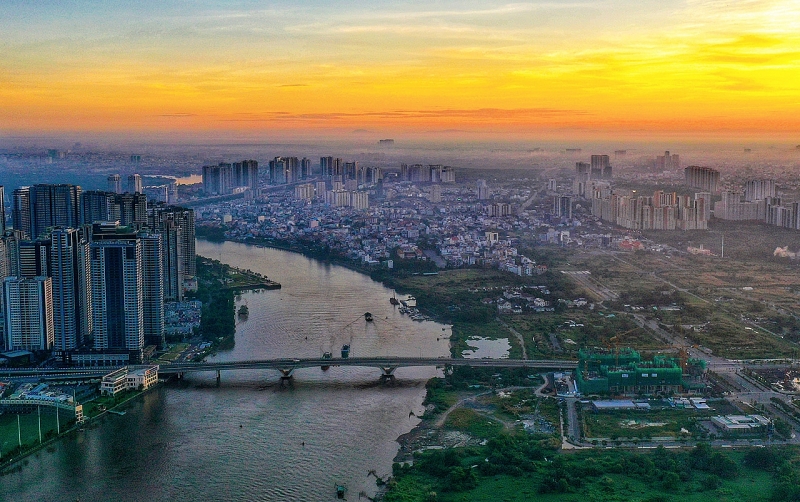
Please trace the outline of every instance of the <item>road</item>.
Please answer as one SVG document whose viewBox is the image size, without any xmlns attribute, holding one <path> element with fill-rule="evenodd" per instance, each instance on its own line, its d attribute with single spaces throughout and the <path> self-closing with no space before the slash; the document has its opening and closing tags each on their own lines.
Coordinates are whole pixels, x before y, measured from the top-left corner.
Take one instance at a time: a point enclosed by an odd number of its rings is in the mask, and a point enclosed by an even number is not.
<svg viewBox="0 0 800 502">
<path fill-rule="evenodd" d="M 527 352 L 524 340 L 521 334 L 514 328 L 509 325 L 497 316 L 496 320 L 503 326 L 507 329 L 516 337 L 520 344 L 522 351 L 522 359 L 528 359 Z"/>
</svg>

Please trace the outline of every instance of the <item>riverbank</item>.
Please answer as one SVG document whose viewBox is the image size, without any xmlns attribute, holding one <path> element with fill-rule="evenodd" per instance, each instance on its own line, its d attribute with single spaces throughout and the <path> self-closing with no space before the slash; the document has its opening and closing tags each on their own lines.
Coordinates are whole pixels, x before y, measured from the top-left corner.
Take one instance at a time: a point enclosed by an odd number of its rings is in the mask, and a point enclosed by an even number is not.
<svg viewBox="0 0 800 502">
<path fill-rule="evenodd" d="M 121 412 L 120 408 L 135 399 L 139 398 L 161 386 L 164 382 L 160 380 L 159 382 L 148 389 L 140 391 L 135 391 L 124 399 L 110 408 L 108 408 L 95 415 L 85 417 L 83 422 L 73 424 L 67 429 L 46 441 L 34 445 L 7 460 L 3 459 L 0 463 L 0 477 L 16 472 L 21 471 L 22 467 L 18 463 L 23 461 L 32 455 L 65 438 L 71 434 L 76 433 L 83 430 L 103 417 L 108 414 L 113 415 L 117 415 Z M 95 400 L 93 399 L 85 404 L 90 404 Z"/>
<path fill-rule="evenodd" d="M 197 237 L 212 243 L 234 242 L 242 244 L 294 252 L 327 264 L 338 265 L 369 276 L 377 269 L 373 266 L 363 266 L 348 258 L 331 253 L 290 242 L 272 239 L 254 237 L 242 239 L 220 238 L 215 234 L 207 235 L 198 230 Z"/>
<path fill-rule="evenodd" d="M 198 276 L 199 280 L 209 283 L 213 282 L 218 288 L 238 293 L 245 291 L 264 289 L 268 290 L 281 289 L 281 284 L 253 271 L 231 266 L 209 257 L 197 255 Z M 198 283 L 198 287 L 202 286 Z"/>
</svg>

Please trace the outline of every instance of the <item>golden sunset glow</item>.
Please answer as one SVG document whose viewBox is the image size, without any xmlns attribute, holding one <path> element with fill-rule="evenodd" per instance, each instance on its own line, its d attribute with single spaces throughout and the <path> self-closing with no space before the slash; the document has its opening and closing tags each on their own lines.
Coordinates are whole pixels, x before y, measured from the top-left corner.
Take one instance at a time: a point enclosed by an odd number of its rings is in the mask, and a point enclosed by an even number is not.
<svg viewBox="0 0 800 502">
<path fill-rule="evenodd" d="M 586 134 L 640 132 L 750 133 L 761 136 L 784 135 L 800 130 L 800 4 L 793 0 L 638 2 L 421 3 L 364 5 L 306 2 L 297 3 L 251 2 L 245 7 L 213 2 L 168 8 L 157 2 L 139 2 L 135 7 L 112 1 L 101 13 L 93 3 L 4 2 L 0 9 L 0 130 L 10 134 L 43 131 L 315 131 L 335 133 L 361 128 L 390 133 L 456 130 L 521 134 L 582 132 Z"/>
</svg>

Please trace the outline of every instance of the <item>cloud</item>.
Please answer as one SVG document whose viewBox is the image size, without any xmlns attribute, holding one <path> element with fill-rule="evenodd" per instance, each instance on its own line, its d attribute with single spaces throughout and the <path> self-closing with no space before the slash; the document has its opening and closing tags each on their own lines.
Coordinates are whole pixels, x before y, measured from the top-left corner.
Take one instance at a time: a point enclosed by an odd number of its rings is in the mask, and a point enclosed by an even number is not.
<svg viewBox="0 0 800 502">
<path fill-rule="evenodd" d="M 236 118 L 220 119 L 225 122 L 307 121 L 334 121 L 358 118 L 369 118 L 393 120 L 448 119 L 460 119 L 474 121 L 510 121 L 524 119 L 541 119 L 583 116 L 591 115 L 589 111 L 569 109 L 537 108 L 503 109 L 494 108 L 482 108 L 478 109 L 407 110 L 356 112 L 352 113 L 342 112 L 316 113 L 292 113 L 283 111 L 269 112 L 261 114 L 240 114 Z"/>
</svg>

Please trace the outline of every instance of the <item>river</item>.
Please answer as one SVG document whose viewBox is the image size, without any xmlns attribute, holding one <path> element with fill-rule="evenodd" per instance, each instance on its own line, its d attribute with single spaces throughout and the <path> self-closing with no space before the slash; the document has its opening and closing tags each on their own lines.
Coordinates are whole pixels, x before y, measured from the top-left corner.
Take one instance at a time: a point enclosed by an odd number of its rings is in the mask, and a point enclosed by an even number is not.
<svg viewBox="0 0 800 502">
<path fill-rule="evenodd" d="M 372 497 L 377 489 L 371 469 L 383 478 L 391 473 L 391 464 L 398 447 L 395 439 L 416 425 L 423 410 L 424 382 L 439 371 L 433 368 L 399 368 L 395 384 L 381 385 L 377 368 L 333 367 L 325 372 L 318 368 L 299 369 L 290 383 L 282 383 L 275 370 L 223 372 L 221 387 L 214 386 L 215 374 L 188 375 L 185 381 L 164 386 L 130 403 L 125 416 L 110 416 L 28 458 L 22 470 L 0 478 L 0 500 L 29 501 L 113 500 L 118 501 L 240 501 L 335 500 L 334 484 L 346 484 L 348 500 L 357 500 L 361 491 Z M 237 244 L 198 241 L 196 253 L 265 274 L 283 285 L 281 290 L 244 293 L 236 304 L 248 304 L 249 318 L 237 325 L 235 348 L 217 355 L 211 360 L 238 360 L 284 357 L 317 357 L 326 351 L 337 353 L 345 342 L 352 345 L 351 355 L 448 356 L 450 327 L 434 322 L 416 322 L 400 314 L 389 302 L 392 291 L 362 274 L 285 251 Z M 362 315 L 369 310 L 376 320 L 368 324 Z"/>
</svg>

